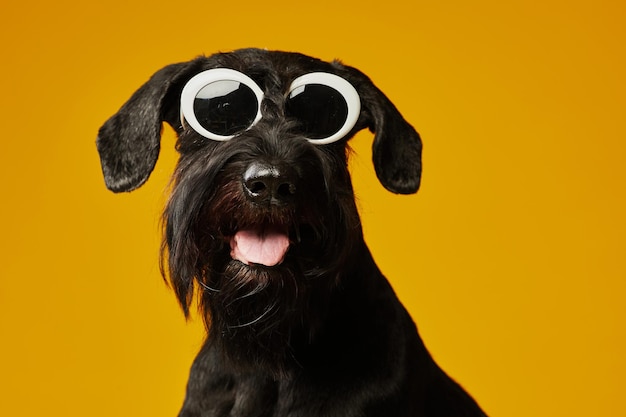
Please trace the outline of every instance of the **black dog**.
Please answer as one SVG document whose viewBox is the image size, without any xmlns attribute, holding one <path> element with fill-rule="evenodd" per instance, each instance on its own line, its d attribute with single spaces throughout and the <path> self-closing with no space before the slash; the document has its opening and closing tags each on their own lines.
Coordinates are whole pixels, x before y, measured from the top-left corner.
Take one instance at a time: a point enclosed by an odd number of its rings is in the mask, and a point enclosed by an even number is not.
<svg viewBox="0 0 626 417">
<path fill-rule="evenodd" d="M 407 194 L 418 191 L 421 172 L 421 139 L 382 92 L 362 72 L 338 62 L 328 63 L 300 54 L 250 49 L 204 57 L 166 67 L 154 74 L 100 130 L 97 143 L 107 187 L 116 192 L 135 190 L 146 181 L 158 158 L 162 121 L 168 122 L 177 131 L 180 157 L 173 179 L 173 188 L 164 215 L 165 232 L 161 263 L 187 316 L 196 293 L 209 335 L 192 367 L 185 400 L 180 416 L 276 416 L 352 416 L 485 416 L 475 402 L 435 364 L 420 338 L 414 324 L 374 262 L 364 241 L 347 165 L 349 150 L 347 142 L 356 132 L 366 127 L 374 132 L 373 159 L 378 179 L 391 192 Z"/>
</svg>

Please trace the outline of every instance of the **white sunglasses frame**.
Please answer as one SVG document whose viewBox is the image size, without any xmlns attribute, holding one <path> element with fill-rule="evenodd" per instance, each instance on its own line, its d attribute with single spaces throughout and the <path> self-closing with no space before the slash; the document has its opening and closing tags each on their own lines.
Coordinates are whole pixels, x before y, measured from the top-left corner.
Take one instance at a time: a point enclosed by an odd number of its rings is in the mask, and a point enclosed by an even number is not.
<svg viewBox="0 0 626 417">
<path fill-rule="evenodd" d="M 200 91 L 205 87 L 213 83 L 220 81 L 234 81 L 242 83 L 252 90 L 257 99 L 257 113 L 254 120 L 246 130 L 255 125 L 261 118 L 261 103 L 264 97 L 263 93 L 259 86 L 248 76 L 238 71 L 226 68 L 215 68 L 198 73 L 187 82 L 182 91 L 181 96 L 180 117 L 182 123 L 188 123 L 191 128 L 201 135 L 209 139 L 220 141 L 228 141 L 236 135 L 219 135 L 204 128 L 197 119 L 194 110 L 194 101 Z"/>
<path fill-rule="evenodd" d="M 227 141 L 238 135 L 219 135 L 204 128 L 197 119 L 194 110 L 194 101 L 200 91 L 209 84 L 219 81 L 234 81 L 242 83 L 252 90 L 258 101 L 257 113 L 254 120 L 244 131 L 250 129 L 262 118 L 261 105 L 264 98 L 263 91 L 250 77 L 236 70 L 225 68 L 216 68 L 204 71 L 191 78 L 184 87 L 181 94 L 180 117 L 182 124 L 186 123 L 199 134 L 209 139 L 217 141 Z M 306 139 L 315 144 L 326 144 L 334 142 L 342 138 L 349 133 L 356 124 L 360 114 L 361 104 L 359 95 L 355 88 L 345 79 L 334 74 L 323 72 L 313 72 L 298 77 L 292 82 L 287 96 L 291 97 L 299 89 L 311 84 L 324 85 L 330 87 L 339 92 L 346 101 L 348 111 L 345 122 L 340 129 L 329 137 L 317 139 Z"/>
</svg>

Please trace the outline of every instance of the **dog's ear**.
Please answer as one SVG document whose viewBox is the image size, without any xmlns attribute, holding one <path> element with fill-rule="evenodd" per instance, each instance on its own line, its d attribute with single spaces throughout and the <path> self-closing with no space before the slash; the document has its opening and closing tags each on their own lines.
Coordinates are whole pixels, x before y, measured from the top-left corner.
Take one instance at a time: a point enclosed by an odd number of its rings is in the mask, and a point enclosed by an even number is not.
<svg viewBox="0 0 626 417">
<path fill-rule="evenodd" d="M 179 99 L 183 84 L 194 74 L 198 65 L 197 61 L 168 65 L 157 72 L 140 88 L 130 98 L 100 129 L 96 141 L 106 185 L 113 192 L 131 191 L 139 187 L 147 180 L 155 165 L 159 154 L 162 124 L 165 120 L 180 133 Z"/>
<path fill-rule="evenodd" d="M 392 102 L 376 87 L 366 75 L 355 69 L 348 67 L 351 75 L 350 79 L 359 93 L 362 104 L 362 117 L 365 116 L 365 124 L 375 135 L 373 146 L 373 161 L 377 177 L 385 188 L 392 192 L 400 194 L 413 194 L 419 189 L 421 176 L 421 161 L 422 143 L 419 135 L 416 131 L 403 117 Z"/>
</svg>

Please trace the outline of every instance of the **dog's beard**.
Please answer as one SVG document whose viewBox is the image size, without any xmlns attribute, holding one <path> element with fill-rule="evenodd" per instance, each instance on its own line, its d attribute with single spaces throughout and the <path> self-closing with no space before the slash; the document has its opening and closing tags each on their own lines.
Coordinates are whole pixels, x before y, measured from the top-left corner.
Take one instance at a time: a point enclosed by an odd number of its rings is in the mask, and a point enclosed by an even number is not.
<svg viewBox="0 0 626 417">
<path fill-rule="evenodd" d="M 251 367 L 264 369 L 273 374 L 281 374 L 292 359 L 290 349 L 293 334 L 303 321 L 302 312 L 306 290 L 306 283 L 300 282 L 303 278 L 294 264 L 269 267 L 257 265 L 246 265 L 238 260 L 230 259 L 225 261 L 224 265 L 220 272 L 214 271 L 206 277 L 202 298 L 205 307 L 210 313 L 210 322 L 209 331 L 214 343 L 221 344 L 228 360 L 236 367 L 242 368 Z"/>
<path fill-rule="evenodd" d="M 338 256 L 331 229 L 322 222 L 324 216 L 313 217 L 302 215 L 297 222 L 294 212 L 259 222 L 265 226 L 257 226 L 257 230 L 280 235 L 279 240 L 288 235 L 289 245 L 285 254 L 280 254 L 280 262 L 270 262 L 266 265 L 240 260 L 232 233 L 210 241 L 214 243 L 206 248 L 205 267 L 200 282 L 202 309 L 206 315 L 210 339 L 215 343 L 221 344 L 222 350 L 234 367 L 261 369 L 273 375 L 281 375 L 298 360 L 292 356 L 292 347 L 314 338 L 325 316 L 328 297 L 337 281 L 337 267 L 333 265 Z M 238 216 L 233 222 L 244 225 L 243 230 L 251 230 L 252 226 Z M 218 229 L 227 231 L 227 226 L 223 224 Z"/>
<path fill-rule="evenodd" d="M 203 272 L 197 276 L 200 291 L 201 309 L 204 313 L 211 342 L 221 345 L 221 350 L 233 368 L 261 370 L 277 377 L 284 375 L 286 370 L 297 364 L 298 359 L 292 354 L 293 348 L 314 340 L 326 317 L 330 295 L 340 279 L 339 272 L 345 266 L 344 259 L 350 251 L 350 243 L 357 240 L 358 227 L 346 228 L 343 233 L 336 233 L 339 225 L 324 223 L 325 216 L 321 215 L 314 219 L 310 216 L 303 216 L 300 221 L 295 221 L 293 216 L 284 216 L 282 224 L 266 225 L 260 228 L 289 230 L 289 247 L 285 254 L 280 255 L 280 262 L 269 262 L 270 266 L 248 261 L 242 262 L 234 248 L 233 235 L 222 235 L 227 226 L 218 227 L 223 231 L 214 233 L 220 236 L 209 240 L 210 245 L 204 248 Z M 348 240 L 336 241 L 338 235 Z"/>
</svg>

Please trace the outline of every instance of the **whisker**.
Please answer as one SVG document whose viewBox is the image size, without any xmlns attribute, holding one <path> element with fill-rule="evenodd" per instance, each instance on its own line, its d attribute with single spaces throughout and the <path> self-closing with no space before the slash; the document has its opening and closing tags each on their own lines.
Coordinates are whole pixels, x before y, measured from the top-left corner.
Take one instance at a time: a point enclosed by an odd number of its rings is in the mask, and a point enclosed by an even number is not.
<svg viewBox="0 0 626 417">
<path fill-rule="evenodd" d="M 205 289 L 211 291 L 211 292 L 215 292 L 217 293 L 221 292 L 221 290 L 213 288 L 208 285 L 202 281 L 201 280 L 197 280 L 198 284 Z"/>
<path fill-rule="evenodd" d="M 236 329 L 251 326 L 263 319 L 266 316 L 273 310 L 276 305 L 277 304 L 273 304 L 267 308 L 260 316 L 253 320 L 249 322 L 243 324 L 233 325 L 228 325 L 227 328 L 230 329 Z"/>
</svg>

